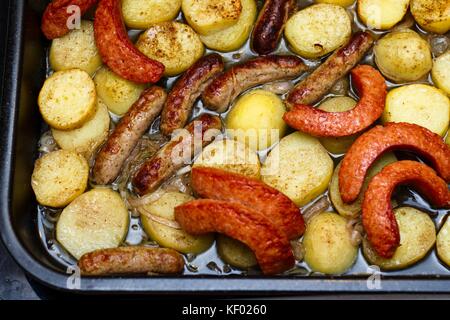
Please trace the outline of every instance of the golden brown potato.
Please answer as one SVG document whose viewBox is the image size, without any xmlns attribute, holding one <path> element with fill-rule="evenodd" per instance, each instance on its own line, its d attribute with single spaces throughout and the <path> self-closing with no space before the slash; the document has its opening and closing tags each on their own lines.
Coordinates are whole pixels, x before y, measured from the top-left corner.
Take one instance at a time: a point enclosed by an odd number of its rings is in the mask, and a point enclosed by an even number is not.
<svg viewBox="0 0 450 320">
<path fill-rule="evenodd" d="M 441 261 L 445 263 L 449 268 L 450 266 L 450 220 L 448 216 L 447 215 L 445 222 L 439 231 L 436 242 L 437 253 Z"/>
<path fill-rule="evenodd" d="M 257 265 L 258 264 L 256 258 L 254 254 L 248 246 L 237 240 L 231 238 L 224 235 L 219 234 L 217 240 L 217 250 L 220 257 L 227 263 L 235 267 L 242 269 L 248 269 Z"/>
<path fill-rule="evenodd" d="M 357 5 L 357 10 L 359 18 L 370 28 L 385 30 L 389 29 L 402 20 L 408 9 L 409 3 L 410 0 L 358 0 Z"/>
<path fill-rule="evenodd" d="M 79 69 L 72 69 L 56 72 L 48 78 L 47 78 L 39 94 L 38 101 L 40 111 L 44 119 L 51 127 L 62 130 L 72 130 L 80 127 L 93 116 L 96 110 L 96 92 L 94 83 L 88 73 Z"/>
<path fill-rule="evenodd" d="M 181 0 L 122 0 L 122 11 L 124 22 L 129 28 L 140 29 L 144 29 L 148 28 L 153 24 L 172 20 L 177 16 L 181 6 Z"/>
<path fill-rule="evenodd" d="M 409 207 L 402 207 L 394 210 L 400 233 L 400 245 L 395 252 L 393 257 L 388 259 L 379 257 L 374 251 L 367 239 L 363 240 L 363 252 L 365 257 L 369 263 L 379 266 L 382 270 L 394 270 L 406 268 L 420 260 L 431 250 L 436 240 L 436 233 L 435 226 L 429 215 L 416 209 Z"/>
<path fill-rule="evenodd" d="M 426 40 L 422 39 L 420 35 L 413 31 L 408 29 L 402 29 L 390 33 L 378 40 L 374 47 L 375 61 L 382 74 L 395 82 L 401 83 L 406 82 L 415 81 L 426 76 L 432 67 L 432 58 L 430 46 Z"/>
<path fill-rule="evenodd" d="M 424 29 L 431 32 L 442 34 L 446 33 L 450 28 L 450 2 L 447 0 L 411 0 L 411 12 L 418 24 Z"/>
<path fill-rule="evenodd" d="M 35 163 L 31 181 L 31 185 L 36 196 L 38 202 L 43 205 L 53 207 L 64 207 L 79 195 L 83 193 L 87 186 L 89 171 L 89 167 L 85 158 L 72 151 L 59 150 L 47 154 L 37 160 Z"/>
<path fill-rule="evenodd" d="M 136 44 L 137 48 L 148 57 L 156 60 L 164 64 L 165 68 L 165 76 L 175 76 L 185 71 L 203 55 L 204 51 L 204 47 L 199 37 L 190 26 L 179 22 L 172 21 L 155 24 L 151 26 L 144 32 L 140 36 Z"/>
</svg>

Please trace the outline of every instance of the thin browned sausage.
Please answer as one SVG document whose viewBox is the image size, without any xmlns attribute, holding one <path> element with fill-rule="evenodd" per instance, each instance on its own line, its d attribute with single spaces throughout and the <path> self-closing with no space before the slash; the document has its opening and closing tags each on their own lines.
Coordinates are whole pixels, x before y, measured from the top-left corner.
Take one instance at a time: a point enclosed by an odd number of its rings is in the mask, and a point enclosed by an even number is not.
<svg viewBox="0 0 450 320">
<path fill-rule="evenodd" d="M 431 163 L 441 177 L 446 181 L 450 181 L 450 147 L 446 144 L 440 136 L 423 127 L 414 124 L 404 123 L 388 123 L 384 126 L 377 126 L 363 134 L 354 142 L 344 157 L 339 173 L 339 188 L 342 199 L 345 203 L 350 203 L 356 200 L 362 187 L 367 172 L 372 163 L 384 153 L 391 150 L 400 149 L 404 149 L 413 151 L 422 156 Z"/>
<path fill-rule="evenodd" d="M 121 8 L 121 0 L 100 0 L 95 14 L 94 29 L 96 44 L 103 61 L 108 67 L 123 78 L 139 83 L 155 83 L 162 77 L 164 70 L 164 65 L 157 61 L 150 59 L 134 47 L 128 36 L 122 17 Z"/>
<path fill-rule="evenodd" d="M 133 178 L 132 183 L 136 192 L 141 196 L 152 191 L 159 187 L 164 181 L 175 173 L 179 169 L 191 161 L 192 157 L 199 151 L 197 147 L 206 145 L 211 142 L 215 135 L 219 133 L 222 127 L 221 121 L 219 117 L 207 114 L 203 114 L 189 124 L 180 132 L 174 135 L 171 140 L 165 145 L 152 157 L 142 165 Z"/>
<path fill-rule="evenodd" d="M 237 202 L 223 201 L 204 199 L 191 201 L 175 208 L 175 219 L 187 232 L 196 235 L 213 232 L 217 232 L 225 234 L 244 243 L 254 252 L 259 265 L 263 273 L 267 275 L 280 273 L 287 270 L 293 266 L 295 262 L 288 238 L 272 224 L 270 220 L 256 211 Z"/>
<path fill-rule="evenodd" d="M 95 276 L 130 274 L 159 273 L 162 274 L 173 274 L 182 273 L 184 266 L 184 259 L 178 252 L 172 249 L 160 248 L 155 248 L 139 246 L 122 247 L 107 249 L 103 249 L 88 253 L 83 255 L 77 263 L 82 275 Z"/>
<path fill-rule="evenodd" d="M 261 55 L 265 55 L 274 51 L 277 47 L 281 38 L 285 23 L 294 12 L 296 8 L 296 0 L 266 0 L 259 14 L 253 30 L 251 43 L 254 51 Z"/>
<path fill-rule="evenodd" d="M 311 105 L 319 100 L 331 89 L 335 82 L 347 74 L 364 56 L 372 46 L 374 41 L 372 36 L 366 32 L 357 32 L 352 37 L 348 43 L 336 51 L 323 63 L 313 71 L 310 75 L 295 86 L 288 96 L 287 101 L 289 107 L 296 104 Z"/>
<path fill-rule="evenodd" d="M 450 192 L 446 183 L 443 179 L 439 178 L 433 170 L 424 164 L 414 161 L 399 161 L 385 167 L 371 180 L 365 193 L 362 208 L 362 221 L 369 240 L 373 248 L 381 257 L 388 258 L 392 257 L 400 243 L 400 235 L 398 226 L 391 205 L 391 197 L 394 190 L 399 184 L 407 184 L 412 186 L 424 195 L 437 207 L 450 207 Z"/>
<path fill-rule="evenodd" d="M 188 118 L 191 114 L 193 106 L 195 101 L 218 73 L 223 71 L 224 66 L 221 55 L 215 54 L 210 54 L 200 59 L 185 72 L 176 82 L 169 94 L 163 109 L 161 117 L 161 124 L 160 129 L 163 134 L 168 135 L 172 134 L 174 130 L 182 128 L 186 125 Z"/>
<path fill-rule="evenodd" d="M 273 81 L 295 78 L 305 71 L 307 68 L 300 58 L 295 56 L 283 55 L 270 55 L 249 60 L 241 64 L 232 67 L 214 79 L 211 84 L 207 87 L 203 93 L 202 98 L 203 103 L 210 109 L 219 112 L 224 112 L 238 95 L 245 90 L 258 85 Z"/>
<path fill-rule="evenodd" d="M 359 65 L 352 70 L 352 81 L 360 97 L 360 99 L 354 108 L 345 112 L 327 112 L 308 105 L 296 105 L 289 111 L 284 114 L 283 119 L 289 126 L 315 136 L 326 137 L 340 137 L 352 135 L 360 132 L 372 125 L 382 114 L 384 110 L 387 91 L 385 80 L 379 71 L 368 65 Z"/>
<path fill-rule="evenodd" d="M 141 137 L 147 130 L 153 121 L 160 113 L 166 99 L 166 94 L 163 88 L 152 86 L 144 91 L 139 98 L 122 118 L 97 155 L 93 169 L 93 173 L 94 181 L 98 184 L 108 184 L 112 182 L 117 178 L 124 163 L 129 156 Z"/>
<path fill-rule="evenodd" d="M 68 27 L 69 20 L 74 13 L 72 12 L 71 7 L 77 7 L 81 16 L 92 7 L 98 0 L 54 0 L 48 4 L 45 10 L 42 18 L 41 29 L 47 39 L 53 39 L 61 37 L 68 33 L 70 30 Z M 75 18 L 81 18 L 80 16 Z"/>
</svg>

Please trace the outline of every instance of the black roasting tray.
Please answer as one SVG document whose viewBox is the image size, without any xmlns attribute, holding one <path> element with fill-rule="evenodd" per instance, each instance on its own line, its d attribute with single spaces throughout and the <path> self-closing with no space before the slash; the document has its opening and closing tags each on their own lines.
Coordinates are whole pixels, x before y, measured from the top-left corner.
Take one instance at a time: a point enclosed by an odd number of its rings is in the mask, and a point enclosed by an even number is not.
<svg viewBox="0 0 450 320">
<path fill-rule="evenodd" d="M 364 292 L 368 293 L 383 292 L 450 292 L 450 272 L 446 269 L 439 272 L 429 272 L 429 264 L 425 263 L 414 268 L 413 272 L 409 269 L 399 272 L 382 274 L 381 288 L 368 285 L 368 275 L 364 273 L 333 277 L 316 275 L 307 277 L 283 276 L 273 277 L 226 275 L 194 275 L 139 277 L 82 278 L 78 288 L 70 290 L 73 278 L 66 269 L 48 254 L 41 242 L 37 226 L 36 202 L 30 186 L 30 178 L 37 155 L 37 145 L 42 129 L 42 123 L 36 103 L 37 95 L 46 75 L 46 48 L 48 44 L 41 34 L 39 27 L 41 13 L 47 2 L 43 0 L 2 0 L 0 4 L 1 29 L 0 40 L 6 44 L 1 43 L 3 69 L 0 117 L 0 226 L 1 238 L 11 255 L 24 270 L 35 279 L 52 288 L 88 293 L 115 292 L 113 293 L 220 294 L 228 293 L 240 295 L 257 293 L 268 295 L 291 294 L 305 292 Z"/>
</svg>

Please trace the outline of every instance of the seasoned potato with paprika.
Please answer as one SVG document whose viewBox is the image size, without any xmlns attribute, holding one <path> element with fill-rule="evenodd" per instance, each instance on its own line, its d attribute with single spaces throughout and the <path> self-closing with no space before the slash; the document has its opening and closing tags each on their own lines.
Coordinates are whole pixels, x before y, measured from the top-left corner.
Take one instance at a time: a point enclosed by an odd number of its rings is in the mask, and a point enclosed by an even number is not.
<svg viewBox="0 0 450 320">
<path fill-rule="evenodd" d="M 447 0 L 412 0 L 410 5 L 412 14 L 417 23 L 425 30 L 436 33 L 443 34 L 447 32 L 450 28 L 450 2 Z"/>
<path fill-rule="evenodd" d="M 391 28 L 396 24 L 402 20 L 408 9 L 410 0 L 358 0 L 357 5 L 357 10 L 359 18 L 370 28 L 376 29 L 387 30 Z"/>
<path fill-rule="evenodd" d="M 440 229 L 438 234 L 437 236 L 436 245 L 438 257 L 449 267 L 450 267 L 450 220 L 447 215 L 445 222 Z"/>
<path fill-rule="evenodd" d="M 181 6 L 181 0 L 122 0 L 122 11 L 124 22 L 129 28 L 140 29 L 145 29 L 149 27 L 153 24 L 173 20 L 177 16 Z"/>
</svg>

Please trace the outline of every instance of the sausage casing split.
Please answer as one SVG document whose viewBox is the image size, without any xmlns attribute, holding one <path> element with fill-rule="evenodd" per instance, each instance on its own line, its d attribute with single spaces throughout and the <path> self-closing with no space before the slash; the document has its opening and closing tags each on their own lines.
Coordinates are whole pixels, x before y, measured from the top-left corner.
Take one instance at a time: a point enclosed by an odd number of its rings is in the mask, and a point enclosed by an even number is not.
<svg viewBox="0 0 450 320">
<path fill-rule="evenodd" d="M 172 274 L 177 274 L 182 272 L 184 268 L 184 260 L 181 254 L 174 250 L 165 248 L 155 248 L 140 246 L 130 246 L 107 249 L 101 249 L 83 255 L 77 263 L 82 275 L 97 276 L 127 274 L 140 274 L 149 273 Z"/>
<path fill-rule="evenodd" d="M 180 134 L 177 134 L 152 157 L 142 165 L 133 178 L 132 183 L 136 192 L 141 195 L 154 191 L 157 188 L 168 178 L 176 172 L 177 170 L 186 165 L 186 161 L 190 161 L 195 154 L 200 151 L 196 147 L 201 146 L 203 147 L 211 142 L 215 135 L 219 133 L 222 127 L 221 121 L 219 117 L 207 114 L 203 114 L 198 118 L 189 123 Z M 186 152 L 189 154 L 184 154 Z"/>
<path fill-rule="evenodd" d="M 374 123 L 382 114 L 384 110 L 387 91 L 385 80 L 379 71 L 368 65 L 359 65 L 351 71 L 352 77 L 352 81 L 361 99 L 354 108 L 345 112 L 327 112 L 308 105 L 296 105 L 282 117 L 289 126 L 315 136 L 326 137 L 340 137 L 352 135 L 362 131 Z"/>
<path fill-rule="evenodd" d="M 205 90 L 202 95 L 202 99 L 207 108 L 220 112 L 224 112 L 235 98 L 243 91 L 252 87 L 269 82 L 286 79 L 292 79 L 298 76 L 308 68 L 306 66 L 301 59 L 295 56 L 283 55 L 270 55 L 268 56 L 260 57 L 249 60 L 239 65 L 234 66 L 217 77 L 212 82 Z"/>
<path fill-rule="evenodd" d="M 71 10 L 71 6 L 77 7 L 80 11 L 80 15 L 82 15 L 92 7 L 98 0 L 54 0 L 48 4 L 43 14 L 41 26 L 41 29 L 45 36 L 49 40 L 61 37 L 68 33 L 70 30 L 68 26 L 69 19 L 75 14 Z"/>
<path fill-rule="evenodd" d="M 164 65 L 157 61 L 150 59 L 134 47 L 128 36 L 122 17 L 121 8 L 121 0 L 100 0 L 96 11 L 94 25 L 94 33 L 97 47 L 104 63 L 113 71 L 125 79 L 139 83 L 155 83 L 162 77 L 164 70 Z"/>
<path fill-rule="evenodd" d="M 196 167 L 192 169 L 191 180 L 192 186 L 195 191 L 200 197 L 226 201 L 236 201 L 253 209 L 258 211 L 271 220 L 282 230 L 289 239 L 294 239 L 300 237 L 303 233 L 305 229 L 303 218 L 298 207 L 286 196 L 277 190 L 256 179 L 214 168 L 200 167 Z"/>
<path fill-rule="evenodd" d="M 274 51 L 277 47 L 283 32 L 284 26 L 288 19 L 296 9 L 296 0 L 266 0 L 259 14 L 253 30 L 251 43 L 254 51 L 261 55 L 265 55 Z"/>
<path fill-rule="evenodd" d="M 308 105 L 312 105 L 323 97 L 333 86 L 335 82 L 347 74 L 364 56 L 372 46 L 374 41 L 372 36 L 366 32 L 357 32 L 352 37 L 348 43 L 334 52 L 327 60 L 318 67 L 307 77 L 294 87 L 287 97 L 287 107 L 297 104 Z"/>
<path fill-rule="evenodd" d="M 225 234 L 244 243 L 254 252 L 259 265 L 264 274 L 276 274 L 285 271 L 293 266 L 295 262 L 289 241 L 284 234 L 280 232 L 276 226 L 272 224 L 270 220 L 255 210 L 236 202 L 203 199 L 191 201 L 175 208 L 175 218 L 185 231 L 192 234 L 202 234 L 212 232 L 217 232 Z"/>
<path fill-rule="evenodd" d="M 142 136 L 147 130 L 155 118 L 160 114 L 167 96 L 163 88 L 152 86 L 144 91 L 139 98 L 122 118 L 97 155 L 93 169 L 93 173 L 94 181 L 98 184 L 108 184 L 112 182 L 117 178 L 124 163 Z"/>
<path fill-rule="evenodd" d="M 361 135 L 352 145 L 344 157 L 339 173 L 339 188 L 342 199 L 345 203 L 350 203 L 356 200 L 362 187 L 367 171 L 374 161 L 387 151 L 398 149 L 413 151 L 427 159 L 445 181 L 450 181 L 450 147 L 444 142 L 440 136 L 423 127 L 414 124 L 404 123 L 388 123 L 384 126 L 377 126 Z"/>
<path fill-rule="evenodd" d="M 391 197 L 394 190 L 399 184 L 407 184 L 412 186 L 425 196 L 437 207 L 450 207 L 450 192 L 445 181 L 437 176 L 433 170 L 424 164 L 414 161 L 399 161 L 387 166 L 371 180 L 365 193 L 362 208 L 362 222 L 370 243 L 379 256 L 386 258 L 392 257 L 400 243 L 400 235 L 398 226 L 391 205 Z"/>
<path fill-rule="evenodd" d="M 224 66 L 222 58 L 219 54 L 210 54 L 200 59 L 184 73 L 175 83 L 169 94 L 163 109 L 161 117 L 161 124 L 160 128 L 162 133 L 169 136 L 175 130 L 184 127 L 192 111 L 195 100 L 200 96 L 203 91 L 217 74 L 223 71 Z"/>
</svg>

